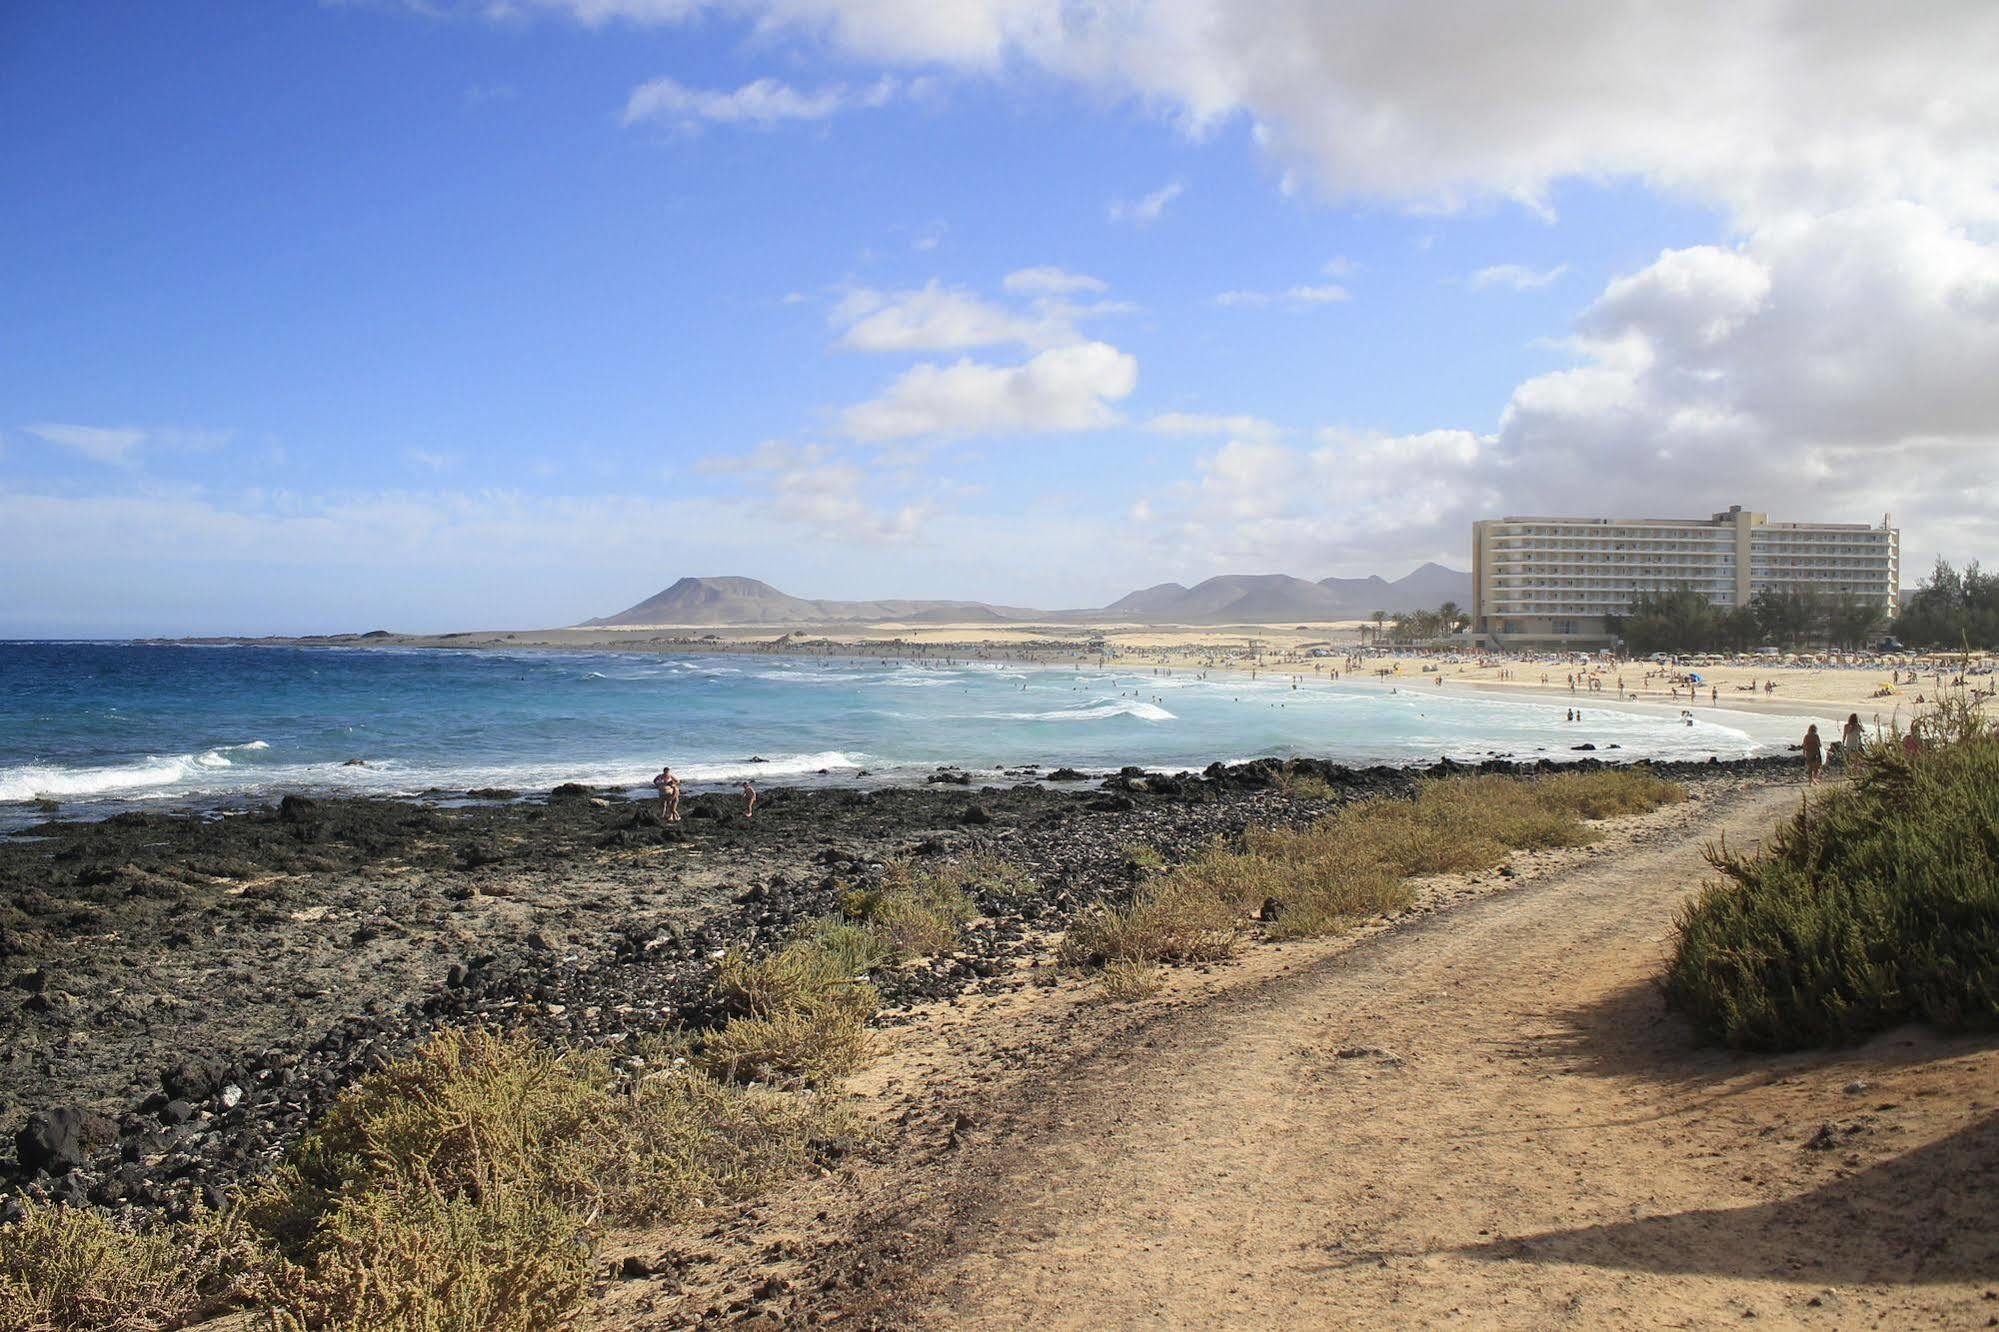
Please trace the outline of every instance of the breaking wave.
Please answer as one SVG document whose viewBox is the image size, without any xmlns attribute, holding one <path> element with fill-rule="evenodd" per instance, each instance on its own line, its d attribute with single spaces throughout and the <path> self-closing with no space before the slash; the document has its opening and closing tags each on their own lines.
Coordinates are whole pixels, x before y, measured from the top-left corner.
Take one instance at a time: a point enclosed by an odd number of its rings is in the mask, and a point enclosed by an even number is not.
<svg viewBox="0 0 1999 1332">
<path fill-rule="evenodd" d="M 167 787 L 189 781 L 205 771 L 231 767 L 230 753 L 266 750 L 269 744 L 258 739 L 244 744 L 214 747 L 197 753 L 165 757 L 151 756 L 141 761 L 103 766 L 67 768 L 58 765 L 28 764 L 0 770 L 0 802 L 16 802 L 47 798 L 79 797 Z"/>
<path fill-rule="evenodd" d="M 1006 719 L 1029 721 L 1084 721 L 1101 720 L 1119 716 L 1129 716 L 1152 722 L 1177 720 L 1176 715 L 1162 707 L 1148 702 L 1127 699 L 1101 702 L 1086 707 L 1044 712 L 1015 712 L 998 715 Z"/>
</svg>

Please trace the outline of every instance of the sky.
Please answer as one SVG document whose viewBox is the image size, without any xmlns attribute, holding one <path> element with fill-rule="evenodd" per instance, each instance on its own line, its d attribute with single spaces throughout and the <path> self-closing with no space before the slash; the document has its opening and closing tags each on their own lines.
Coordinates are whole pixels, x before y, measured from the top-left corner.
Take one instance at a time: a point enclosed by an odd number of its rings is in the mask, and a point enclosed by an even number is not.
<svg viewBox="0 0 1999 1332">
<path fill-rule="evenodd" d="M 1471 521 L 1502 515 L 1702 516 L 1738 503 L 1780 519 L 1897 523 L 1909 584 L 1936 558 L 1999 560 L 1999 5 L 1929 4 L 1121 0 L 15 0 L 0 23 L 0 637 L 543 627 L 619 611 L 683 575 L 752 575 L 806 598 L 963 597 L 1050 608 L 1101 605 L 1137 587 L 1231 573 L 1398 576 L 1426 560 L 1467 568 Z"/>
</svg>

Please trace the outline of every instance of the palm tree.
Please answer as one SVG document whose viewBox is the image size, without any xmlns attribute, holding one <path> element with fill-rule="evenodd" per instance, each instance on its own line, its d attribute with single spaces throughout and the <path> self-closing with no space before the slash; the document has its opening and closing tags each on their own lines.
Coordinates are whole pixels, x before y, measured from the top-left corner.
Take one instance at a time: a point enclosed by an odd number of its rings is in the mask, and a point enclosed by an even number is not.
<svg viewBox="0 0 1999 1332">
<path fill-rule="evenodd" d="M 1376 610 L 1371 613 L 1374 626 L 1374 640 L 1377 647 L 1383 632 L 1383 626 L 1387 618 L 1387 612 L 1383 610 Z"/>
<path fill-rule="evenodd" d="M 1442 625 L 1442 632 L 1447 633 L 1454 632 L 1468 624 L 1469 619 L 1455 601 L 1446 601 L 1438 609 L 1437 613 Z"/>
</svg>

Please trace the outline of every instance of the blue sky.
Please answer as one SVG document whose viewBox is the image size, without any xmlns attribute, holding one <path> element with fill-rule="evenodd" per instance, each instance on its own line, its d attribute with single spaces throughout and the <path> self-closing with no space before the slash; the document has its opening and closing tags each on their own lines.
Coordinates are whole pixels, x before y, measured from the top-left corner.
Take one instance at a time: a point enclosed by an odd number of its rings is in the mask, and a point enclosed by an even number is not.
<svg viewBox="0 0 1999 1332">
<path fill-rule="evenodd" d="M 1469 519 L 1495 512 L 1704 512 L 1738 501 L 1782 517 L 1901 521 L 1909 564 L 1994 554 L 1990 365 L 1999 341 L 1986 21 L 1897 34 L 1931 92 L 1960 90 L 1965 122 L 1940 126 L 1889 84 L 1829 99 L 1884 40 L 1879 32 L 1747 32 L 1736 39 L 1773 85 L 1731 107 L 1724 73 L 1705 108 L 1670 88 L 1696 64 L 1745 65 L 1682 32 L 1570 21 L 1555 38 L 1602 78 L 1536 80 L 1534 16 L 1459 43 L 1411 21 L 1274 0 L 1253 33 L 1197 0 L 1136 4 L 1102 26 L 1051 0 L 523 0 L 519 3 L 30 4 L 0 14 L 0 302 L 0 517 L 11 530 L 0 634 L 97 634 L 551 625 L 616 610 L 685 573 L 748 573 L 805 596 L 969 596 L 1045 606 L 1099 604 L 1142 584 L 1225 572 L 1400 573 L 1428 558 L 1464 565 Z M 1291 57 L 1259 69 L 1288 23 Z M 1803 43 L 1821 68 L 1775 59 Z"/>
</svg>

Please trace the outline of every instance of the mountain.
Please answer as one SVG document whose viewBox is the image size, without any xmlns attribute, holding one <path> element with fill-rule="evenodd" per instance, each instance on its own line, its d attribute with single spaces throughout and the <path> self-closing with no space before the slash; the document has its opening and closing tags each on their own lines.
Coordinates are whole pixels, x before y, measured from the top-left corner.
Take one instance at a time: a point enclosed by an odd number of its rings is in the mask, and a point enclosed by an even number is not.
<svg viewBox="0 0 1999 1332">
<path fill-rule="evenodd" d="M 1113 618 L 1123 615 L 1142 618 L 1174 605 L 1188 595 L 1188 589 L 1182 584 L 1170 582 L 1133 592 L 1104 608 L 1102 615 Z"/>
<path fill-rule="evenodd" d="M 1195 624 L 1273 624 L 1365 619 L 1378 609 L 1389 612 L 1434 608 L 1448 600 L 1469 606 L 1473 589 L 1469 574 L 1429 562 L 1401 579 L 1390 581 L 1377 576 L 1358 578 L 1328 578 L 1315 583 L 1281 574 L 1217 576 L 1189 588 L 1170 582 L 1129 594 L 1100 611 L 1079 613 L 1081 618 L 1132 622 Z"/>
<path fill-rule="evenodd" d="M 1192 624 L 1213 623 L 1271 623 L 1339 618 L 1337 599 L 1320 585 L 1283 574 L 1259 575 L 1222 575 L 1205 580 L 1173 597 L 1160 587 L 1136 595 L 1144 599 L 1141 617 L 1149 621 Z M 1117 618 L 1121 603 L 1115 603 L 1100 613 L 1104 618 Z"/>
<path fill-rule="evenodd" d="M 802 623 L 824 618 L 815 603 L 788 596 L 760 580 L 738 577 L 683 577 L 666 589 L 616 615 L 585 621 L 589 626 L 612 626 L 650 624 L 771 624 Z"/>
<path fill-rule="evenodd" d="M 1136 591 L 1099 610 L 1051 612 L 968 601 L 895 599 L 871 601 L 806 600 L 788 595 L 758 580 L 739 577 L 688 577 L 618 614 L 584 622 L 591 627 L 658 625 L 804 625 L 838 623 L 998 624 L 1012 622 L 1219 624 L 1284 624 L 1368 618 L 1373 612 L 1431 609 L 1450 599 L 1467 606 L 1471 599 L 1471 575 L 1430 563 L 1393 582 L 1379 577 L 1328 578 L 1316 583 L 1283 574 L 1215 576 L 1190 587 L 1172 581 Z"/>
<path fill-rule="evenodd" d="M 1387 585 L 1394 604 L 1369 608 L 1391 610 L 1433 609 L 1447 601 L 1453 601 L 1468 610 L 1473 599 L 1473 582 L 1470 574 L 1430 562 Z"/>
<path fill-rule="evenodd" d="M 982 602 L 902 599 L 859 602 L 799 599 L 783 593 L 760 580 L 740 577 L 684 577 L 663 591 L 615 615 L 584 621 L 590 627 L 653 625 L 793 625 L 842 622 L 996 623 L 1033 618 L 1042 613 L 1023 608 L 992 606 Z"/>
</svg>

